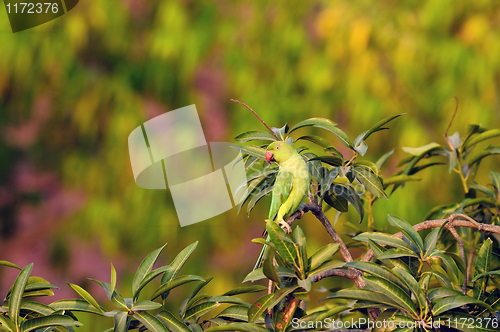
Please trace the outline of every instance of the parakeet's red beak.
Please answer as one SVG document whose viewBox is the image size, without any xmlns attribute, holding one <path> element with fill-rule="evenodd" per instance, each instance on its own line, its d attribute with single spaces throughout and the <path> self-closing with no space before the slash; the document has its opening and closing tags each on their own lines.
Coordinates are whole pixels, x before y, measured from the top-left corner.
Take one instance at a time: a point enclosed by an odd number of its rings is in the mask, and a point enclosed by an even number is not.
<svg viewBox="0 0 500 332">
<path fill-rule="evenodd" d="M 273 153 L 270 151 L 266 151 L 266 161 L 269 163 L 273 161 L 275 161 Z"/>
</svg>

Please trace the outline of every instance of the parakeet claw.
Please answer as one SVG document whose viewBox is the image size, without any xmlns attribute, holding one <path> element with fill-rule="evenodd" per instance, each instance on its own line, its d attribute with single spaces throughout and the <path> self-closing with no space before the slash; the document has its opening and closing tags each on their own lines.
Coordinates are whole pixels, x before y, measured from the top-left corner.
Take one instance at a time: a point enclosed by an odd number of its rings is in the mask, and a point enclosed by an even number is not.
<svg viewBox="0 0 500 332">
<path fill-rule="evenodd" d="M 291 228 L 289 224 L 285 221 L 283 220 L 282 220 L 278 221 L 278 222 L 281 227 L 285 232 L 286 234 L 290 234 L 291 232 Z"/>
</svg>

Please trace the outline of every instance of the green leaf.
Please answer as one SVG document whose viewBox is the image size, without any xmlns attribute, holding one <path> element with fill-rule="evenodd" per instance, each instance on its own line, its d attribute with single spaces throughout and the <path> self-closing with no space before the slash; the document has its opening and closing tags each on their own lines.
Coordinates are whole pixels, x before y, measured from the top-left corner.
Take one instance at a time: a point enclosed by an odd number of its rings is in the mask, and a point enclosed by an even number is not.
<svg viewBox="0 0 500 332">
<path fill-rule="evenodd" d="M 492 250 L 492 241 L 488 237 L 484 242 L 479 250 L 476 262 L 475 269 L 475 275 L 488 272 L 491 270 Z M 482 298 L 482 297 L 486 290 L 488 279 L 486 278 L 482 280 L 477 284 L 475 282 L 473 290 L 474 298 L 478 299 Z"/>
<path fill-rule="evenodd" d="M 166 245 L 166 244 L 160 248 L 150 253 L 146 257 L 141 263 L 136 272 L 132 284 L 132 294 L 138 294 L 138 289 L 145 276 L 151 272 L 152 268 L 161 252 Z M 114 288 L 112 286 L 112 291 Z"/>
<path fill-rule="evenodd" d="M 144 276 L 141 282 L 133 294 L 133 298 L 136 299 L 138 298 L 141 291 L 147 284 L 157 277 L 163 273 L 172 269 L 172 267 L 170 266 L 164 266 L 150 272 Z"/>
<path fill-rule="evenodd" d="M 344 198 L 353 205 L 360 216 L 360 224 L 364 217 L 364 211 L 363 204 L 360 198 L 355 189 L 348 185 L 337 183 L 331 187 L 331 191 L 332 195 L 340 196 Z"/>
<path fill-rule="evenodd" d="M 386 296 L 394 302 L 398 304 L 398 306 L 406 311 L 411 314 L 415 317 L 417 316 L 417 311 L 415 305 L 406 291 L 397 285 L 389 281 L 382 278 L 376 277 L 365 277 L 363 278 L 371 288 L 373 288 Z"/>
<path fill-rule="evenodd" d="M 236 288 L 227 292 L 222 295 L 227 296 L 231 296 L 241 294 L 251 293 L 265 291 L 263 290 L 267 290 L 267 287 L 259 285 L 255 285 L 253 286 Z"/>
<path fill-rule="evenodd" d="M 395 216 L 389 214 L 388 216 L 388 220 L 391 225 L 398 228 L 417 248 L 419 252 L 423 252 L 424 248 L 424 245 L 422 239 L 418 233 L 410 224 L 403 220 Z"/>
<path fill-rule="evenodd" d="M 269 306 L 269 305 L 273 299 L 274 294 L 268 294 L 261 297 L 253 303 L 249 309 L 248 310 L 248 322 L 250 323 L 254 323 L 260 319 L 262 318 L 262 314 L 266 311 Z"/>
<path fill-rule="evenodd" d="M 343 164 L 343 159 L 340 157 L 333 155 L 327 155 L 325 156 L 318 156 L 310 159 L 310 161 L 313 161 L 318 160 L 326 164 L 333 166 L 342 166 Z"/>
<path fill-rule="evenodd" d="M 299 226 L 297 226 L 293 232 L 293 239 L 296 244 L 297 244 L 299 255 L 299 263 L 301 260 L 301 268 L 303 268 L 303 272 L 305 273 L 309 268 L 309 264 L 307 251 L 306 246 L 306 240 L 305 236 L 303 232 Z"/>
<path fill-rule="evenodd" d="M 206 301 L 209 302 L 225 303 L 241 305 L 249 307 L 250 305 L 249 303 L 239 298 L 231 296 L 227 296 L 221 295 L 223 296 L 212 296 Z"/>
<path fill-rule="evenodd" d="M 434 316 L 437 316 L 449 310 L 460 307 L 464 305 L 472 304 L 481 306 L 486 308 L 490 311 L 494 312 L 494 310 L 487 304 L 482 301 L 473 298 L 469 296 L 453 296 L 444 298 L 437 301 L 436 302 L 433 307 L 432 310 Z"/>
<path fill-rule="evenodd" d="M 359 180 L 365 187 L 369 191 L 374 195 L 379 198 L 389 199 L 388 198 L 384 190 L 381 182 L 377 176 L 363 167 L 356 166 L 352 169 L 357 180 Z"/>
<path fill-rule="evenodd" d="M 336 127 L 336 123 L 335 123 L 330 120 L 323 118 L 311 118 L 306 120 L 305 120 L 298 123 L 290 129 L 289 134 L 298 129 L 302 127 L 309 126 L 313 126 L 319 128 L 325 129 L 325 130 L 329 131 L 339 138 L 344 145 L 353 149 L 352 144 L 347 136 L 343 131 Z"/>
<path fill-rule="evenodd" d="M 305 120 L 304 120 L 296 124 L 289 130 L 289 134 L 290 134 L 294 131 L 300 128 L 308 126 L 312 126 L 319 127 L 317 126 L 324 127 L 335 127 L 336 123 L 328 119 L 324 118 L 310 118 Z"/>
<path fill-rule="evenodd" d="M 248 145 L 250 146 L 235 146 L 235 148 L 241 152 L 243 154 L 248 154 L 248 155 L 256 157 L 262 160 L 265 160 L 265 153 L 266 153 L 265 149 L 259 147 Z"/>
<path fill-rule="evenodd" d="M 273 298 L 272 299 L 269 303 L 268 308 L 272 308 L 275 306 L 288 295 L 292 293 L 300 287 L 298 286 L 290 286 L 292 287 L 288 287 L 282 288 L 278 290 L 273 294 Z M 250 308 L 249 311 L 250 313 Z"/>
<path fill-rule="evenodd" d="M 353 261 L 351 262 L 345 263 L 344 267 L 351 267 L 372 275 L 373 276 L 382 278 L 387 280 L 401 287 L 405 287 L 406 285 L 402 279 L 391 270 L 377 264 L 371 262 L 357 261 Z"/>
<path fill-rule="evenodd" d="M 341 298 L 357 300 L 368 301 L 377 303 L 381 304 L 385 304 L 393 307 L 395 306 L 403 310 L 399 305 L 385 295 L 378 292 L 372 290 L 362 289 L 341 289 L 341 290 L 331 294 L 320 300 L 320 302 L 325 300 L 337 298 Z"/>
<path fill-rule="evenodd" d="M 147 300 L 142 300 L 144 301 L 139 301 L 133 304 L 131 310 L 135 312 L 139 311 L 143 311 L 154 310 L 160 308 L 162 305 L 159 303 Z"/>
<path fill-rule="evenodd" d="M 309 263 L 310 269 L 311 271 L 316 269 L 322 264 L 326 261 L 331 258 L 331 256 L 337 252 L 339 247 L 339 243 L 330 243 L 326 245 L 317 250 L 309 259 Z"/>
<path fill-rule="evenodd" d="M 129 327 L 131 319 L 128 314 L 127 312 L 118 312 L 113 316 L 114 322 L 114 327 L 113 332 L 127 332 L 129 329 Z"/>
<path fill-rule="evenodd" d="M 324 149 L 333 147 L 332 144 L 325 139 L 319 136 L 313 135 L 305 135 L 307 136 L 302 136 L 298 138 L 295 142 L 299 141 L 300 140 L 305 140 L 316 144 Z"/>
<path fill-rule="evenodd" d="M 235 305 L 227 308 L 217 315 L 217 317 L 233 320 L 237 320 L 245 322 L 249 321 L 248 320 L 248 312 L 249 308 L 244 306 L 242 306 Z M 254 323 L 260 324 L 264 322 L 263 318 L 259 319 Z"/>
<path fill-rule="evenodd" d="M 358 241 L 367 242 L 371 240 L 377 243 L 382 244 L 389 245 L 398 248 L 409 250 L 413 250 L 410 245 L 401 239 L 389 234 L 377 232 L 366 232 L 361 234 L 360 234 L 353 238 L 353 239 Z"/>
<path fill-rule="evenodd" d="M 24 322 L 22 327 L 21 332 L 27 332 L 32 331 L 46 327 L 59 326 L 82 326 L 83 324 L 79 322 L 74 320 L 68 316 L 58 315 L 47 316 L 43 317 L 30 319 Z"/>
<path fill-rule="evenodd" d="M 4 260 L 0 260 L 0 266 L 12 267 L 13 268 L 20 270 L 22 270 L 19 266 L 15 264 Z"/>
<path fill-rule="evenodd" d="M 333 269 L 341 268 L 346 264 L 342 261 L 337 259 L 333 259 L 325 262 L 315 269 L 310 269 L 309 278 L 315 277 L 317 275 L 322 273 Z"/>
<path fill-rule="evenodd" d="M 155 292 L 151 298 L 151 300 L 153 300 L 159 296 L 183 284 L 195 281 L 206 281 L 203 278 L 195 275 L 187 275 L 185 276 L 177 277 L 173 279 L 171 279 L 166 283 L 162 284 L 159 289 Z"/>
<path fill-rule="evenodd" d="M 264 260 L 263 265 L 263 272 L 266 277 L 271 280 L 278 284 L 281 283 L 281 280 L 277 273 L 276 268 L 273 263 L 274 253 L 273 251 L 270 251 L 269 256 L 268 258 Z"/>
<path fill-rule="evenodd" d="M 464 149 L 464 151 L 469 149 L 470 148 L 474 145 L 485 140 L 495 137 L 500 136 L 500 129 L 491 129 L 493 130 L 488 130 L 482 133 L 475 135 L 468 140 L 465 144 Z"/>
<path fill-rule="evenodd" d="M 267 278 L 264 274 L 263 272 L 263 268 L 259 268 L 251 272 L 247 275 L 243 281 L 243 283 L 246 282 L 251 281 L 255 281 Z M 282 278 L 295 278 L 297 277 L 294 272 L 294 271 L 288 268 L 280 266 L 277 266 L 276 269 L 279 277 Z"/>
<path fill-rule="evenodd" d="M 116 280 L 117 276 L 116 274 L 116 270 L 111 262 L 111 293 L 113 293 L 115 289 L 116 285 Z"/>
<path fill-rule="evenodd" d="M 57 311 L 61 310 L 72 311 L 77 311 L 96 314 L 102 316 L 103 312 L 101 308 L 97 309 L 95 306 L 84 300 L 76 299 L 63 299 L 65 300 L 60 300 L 52 303 L 48 306 L 53 310 Z"/>
<path fill-rule="evenodd" d="M 478 152 L 473 152 L 469 154 L 465 160 L 465 164 L 467 164 L 469 168 L 475 164 L 479 162 L 484 158 L 488 156 L 496 155 L 500 154 L 500 147 L 498 146 L 491 146 L 487 148 L 476 151 Z"/>
<path fill-rule="evenodd" d="M 89 278 L 89 280 L 91 280 L 99 284 L 105 291 L 107 295 L 108 299 L 110 299 L 111 300 L 113 304 L 126 310 L 130 310 L 126 302 L 122 297 L 119 292 L 115 289 L 113 293 L 111 293 L 111 285 L 105 282 L 100 281 L 95 279 Z M 83 299 L 87 300 L 86 298 Z"/>
<path fill-rule="evenodd" d="M 197 246 L 198 245 L 198 241 L 196 241 L 188 246 L 179 253 L 175 258 L 170 265 L 172 269 L 165 273 L 162 278 L 161 280 L 161 284 L 164 284 L 170 281 L 177 276 L 178 273 L 188 258 Z"/>
<path fill-rule="evenodd" d="M 447 164 L 448 172 L 451 173 L 457 164 L 457 151 L 455 150 L 451 151 L 446 148 L 444 148 L 445 153 L 447 158 Z"/>
<path fill-rule="evenodd" d="M 25 310 L 34 312 L 44 316 L 46 316 L 50 315 L 56 311 L 51 307 L 41 303 L 30 301 L 23 301 L 20 308 L 21 310 Z"/>
<path fill-rule="evenodd" d="M 388 117 L 382 120 L 381 120 L 374 125 L 367 131 L 366 131 L 362 137 L 362 140 L 366 140 L 369 136 L 378 131 L 386 124 L 391 121 L 407 113 L 403 113 L 394 116 Z"/>
<path fill-rule="evenodd" d="M 496 271 L 491 271 L 483 273 L 476 275 L 472 281 L 474 282 L 481 278 L 483 278 L 487 276 L 494 275 L 500 275 L 500 270 L 494 270 Z"/>
<path fill-rule="evenodd" d="M 11 319 L 3 315 L 0 315 L 0 323 L 2 328 L 6 329 L 6 331 L 13 332 L 17 332 L 17 326 L 15 326 Z"/>
<path fill-rule="evenodd" d="M 426 145 L 420 147 L 412 148 L 408 147 L 404 147 L 402 148 L 404 152 L 406 152 L 414 156 L 419 156 L 425 153 L 428 153 L 429 151 L 434 149 L 440 147 L 440 145 L 434 142 L 433 142 Z"/>
<path fill-rule="evenodd" d="M 250 131 L 243 133 L 235 137 L 236 142 L 240 143 L 245 143 L 250 141 L 259 140 L 276 141 L 276 138 L 271 133 L 264 131 Z"/>
<path fill-rule="evenodd" d="M 348 210 L 349 203 L 348 203 L 347 199 L 341 196 L 333 195 L 329 192 L 327 192 L 324 196 L 324 200 L 327 204 L 335 209 L 340 212 L 347 212 Z"/>
<path fill-rule="evenodd" d="M 288 133 L 288 128 L 289 128 L 287 123 L 286 122 L 284 126 L 280 128 L 274 127 L 271 128 L 274 133 L 279 137 L 280 137 L 281 140 L 285 141 L 286 135 L 287 131 Z M 291 142 L 290 145 L 292 145 Z"/>
<path fill-rule="evenodd" d="M 184 300 L 179 309 L 179 314 L 182 318 L 184 316 L 185 312 L 194 302 L 191 302 L 193 299 L 203 287 L 207 285 L 213 278 L 214 277 L 209 277 L 211 278 L 207 278 L 204 282 L 199 282 L 195 287 L 189 296 Z"/>
<path fill-rule="evenodd" d="M 397 267 L 393 270 L 403 279 L 407 286 L 411 290 L 418 302 L 419 308 L 427 313 L 429 309 L 424 291 L 414 277 L 409 273 L 403 269 Z"/>
<path fill-rule="evenodd" d="M 428 275 L 432 277 L 435 277 L 444 287 L 453 288 L 453 287 L 446 276 L 441 273 L 437 271 L 427 271 L 423 273 L 422 272 L 422 277 L 426 275 Z"/>
<path fill-rule="evenodd" d="M 435 288 L 428 293 L 428 297 L 431 302 L 435 302 L 437 300 L 441 298 L 456 296 L 460 296 L 464 295 L 461 292 L 454 289 L 439 287 L 440 288 Z"/>
<path fill-rule="evenodd" d="M 413 175 L 396 175 L 390 177 L 386 179 L 384 179 L 383 187 L 386 188 L 391 185 L 396 185 L 412 181 L 419 181 L 422 179 L 418 177 Z"/>
<path fill-rule="evenodd" d="M 419 258 L 419 256 L 412 251 L 410 251 L 402 249 L 389 249 L 382 254 L 380 255 L 380 259 L 391 259 L 403 257 L 410 257 Z"/>
<path fill-rule="evenodd" d="M 493 172 L 490 172 L 490 177 L 494 186 L 496 189 L 497 195 L 499 191 L 500 193 L 500 173 L 491 171 Z"/>
<path fill-rule="evenodd" d="M 212 310 L 220 306 L 220 303 L 214 302 L 205 302 L 191 308 L 187 310 L 185 316 L 183 317 L 185 321 L 189 321 L 196 322 L 198 318 L 202 316 Z"/>
<path fill-rule="evenodd" d="M 267 233 L 268 232 L 272 242 L 275 245 L 276 249 L 280 255 L 289 265 L 294 266 L 297 255 L 294 244 L 284 240 L 286 237 L 286 235 L 277 222 L 272 221 L 268 221 L 266 224 Z"/>
<path fill-rule="evenodd" d="M 426 257 L 428 257 L 430 252 L 432 252 L 436 246 L 437 242 L 440 232 L 441 228 L 435 228 L 427 235 L 424 241 L 425 258 Z"/>
<path fill-rule="evenodd" d="M 67 283 L 74 291 L 86 301 L 94 307 L 94 308 L 102 313 L 101 307 L 100 306 L 97 302 L 92 296 L 91 294 L 81 287 L 75 284 Z"/>
<path fill-rule="evenodd" d="M 250 213 L 258 201 L 265 196 L 272 192 L 273 188 L 273 186 L 270 186 L 262 190 L 258 193 L 254 195 L 250 201 L 247 206 L 247 215 L 250 216 Z"/>
<path fill-rule="evenodd" d="M 459 271 L 458 267 L 454 260 L 447 255 L 442 253 L 438 253 L 440 252 L 432 254 L 432 257 L 436 257 L 441 259 L 446 266 L 448 266 L 454 275 L 458 276 L 460 274 Z"/>
<path fill-rule="evenodd" d="M 12 292 L 11 296 L 9 300 L 8 311 L 9 316 L 16 327 L 19 326 L 20 322 L 19 312 L 23 295 L 28 279 L 33 267 L 33 262 L 22 269 L 18 275 L 14 283 L 12 288 Z"/>
<path fill-rule="evenodd" d="M 252 332 L 269 332 L 269 330 L 265 328 L 255 324 L 247 323 L 230 323 L 230 324 L 215 326 L 217 327 L 212 327 L 206 330 L 205 331 L 205 332 L 226 331 L 231 331 Z"/>
<path fill-rule="evenodd" d="M 376 163 L 377 168 L 381 169 L 383 165 L 388 158 L 389 157 L 394 153 L 394 149 L 390 151 L 381 156 L 376 162 L 375 165 Z"/>
<path fill-rule="evenodd" d="M 147 312 L 134 312 L 133 317 L 140 321 L 150 332 L 168 332 L 168 330 L 159 320 L 159 319 L 153 316 Z"/>
<path fill-rule="evenodd" d="M 175 332 L 191 332 L 191 330 L 184 324 L 172 314 L 168 311 L 166 310 L 162 310 L 156 317 L 165 324 L 170 331 Z"/>
</svg>

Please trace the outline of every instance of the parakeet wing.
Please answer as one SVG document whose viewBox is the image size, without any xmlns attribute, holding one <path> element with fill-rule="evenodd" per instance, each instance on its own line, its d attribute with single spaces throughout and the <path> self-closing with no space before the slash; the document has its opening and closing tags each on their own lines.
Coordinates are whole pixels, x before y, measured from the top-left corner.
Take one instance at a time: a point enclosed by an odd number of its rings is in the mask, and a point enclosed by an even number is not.
<svg viewBox="0 0 500 332">
<path fill-rule="evenodd" d="M 272 200 L 270 208 L 268 220 L 275 220 L 278 211 L 281 206 L 288 198 L 292 190 L 292 185 L 293 173 L 286 171 L 280 171 L 277 176 L 273 189 L 272 194 Z"/>
</svg>

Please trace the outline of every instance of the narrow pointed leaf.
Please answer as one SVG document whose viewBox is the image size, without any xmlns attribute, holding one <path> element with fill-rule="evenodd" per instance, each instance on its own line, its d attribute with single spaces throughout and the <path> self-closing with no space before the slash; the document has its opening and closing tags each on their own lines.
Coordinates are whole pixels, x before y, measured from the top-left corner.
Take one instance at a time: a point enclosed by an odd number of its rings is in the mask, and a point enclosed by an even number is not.
<svg viewBox="0 0 500 332">
<path fill-rule="evenodd" d="M 153 266 L 158 258 L 159 255 L 163 249 L 167 244 L 147 255 L 145 259 L 141 263 L 136 272 L 132 284 L 132 294 L 136 294 L 139 287 L 145 276 L 151 272 Z"/>
<path fill-rule="evenodd" d="M 259 268 L 259 269 L 253 271 L 248 274 L 243 281 L 244 282 L 261 280 L 267 278 L 264 274 L 263 272 L 263 268 Z M 297 277 L 294 272 L 294 271 L 288 268 L 280 266 L 276 266 L 276 270 L 280 278 L 295 278 Z"/>
<path fill-rule="evenodd" d="M 155 292 L 151 298 L 151 300 L 153 300 L 159 296 L 183 284 L 195 281 L 206 281 L 203 278 L 195 275 L 187 275 L 185 276 L 178 277 L 174 279 L 173 279 L 166 283 L 161 285 L 159 289 Z"/>
<path fill-rule="evenodd" d="M 263 296 L 253 303 L 251 306 L 248 310 L 248 321 L 249 323 L 253 323 L 257 321 L 262 318 L 262 314 L 266 311 L 269 306 L 269 305 L 273 298 L 274 294 L 268 294 Z"/>
<path fill-rule="evenodd" d="M 67 283 L 72 289 L 86 301 L 94 307 L 94 308 L 102 313 L 101 307 L 100 306 L 94 298 L 86 290 L 79 286 L 75 284 Z"/>
<path fill-rule="evenodd" d="M 159 319 L 146 312 L 134 312 L 133 317 L 140 321 L 150 332 L 168 332 L 168 330 L 159 320 Z"/>
<path fill-rule="evenodd" d="M 493 313 L 495 311 L 487 304 L 482 301 L 473 298 L 469 296 L 453 296 L 451 297 L 447 297 L 443 299 L 437 300 L 432 309 L 433 315 L 437 316 L 449 310 L 460 307 L 464 305 L 472 304 L 477 305 L 484 307 Z"/>
<path fill-rule="evenodd" d="M 215 326 L 217 327 L 212 327 L 206 330 L 205 331 L 205 332 L 226 331 L 231 331 L 252 332 L 269 332 L 269 330 L 265 328 L 255 324 L 247 323 L 230 323 L 230 324 Z"/>
<path fill-rule="evenodd" d="M 271 133 L 264 131 L 249 131 L 235 137 L 236 142 L 240 143 L 245 143 L 250 141 L 259 140 L 276 141 L 276 139 Z"/>
<path fill-rule="evenodd" d="M 188 258 L 197 246 L 198 245 L 198 241 L 196 241 L 181 251 L 175 258 L 170 265 L 172 269 L 165 273 L 161 279 L 161 283 L 164 284 L 170 281 L 177 276 L 178 273 Z"/>
<path fill-rule="evenodd" d="M 102 308 L 97 309 L 96 307 L 85 300 L 75 299 L 63 299 L 65 300 L 60 300 L 52 303 L 48 306 L 53 310 L 57 311 L 61 310 L 72 311 L 77 311 L 91 313 L 99 315 L 103 314 Z"/>
<path fill-rule="evenodd" d="M 139 301 L 134 304 L 133 305 L 131 309 L 131 310 L 135 312 L 138 311 L 143 311 L 154 310 L 160 308 L 162 305 L 159 303 L 147 300 L 142 300 L 144 301 Z"/>
<path fill-rule="evenodd" d="M 470 148 L 474 145 L 488 139 L 495 137 L 500 136 L 500 129 L 492 129 L 476 135 L 470 138 L 465 144 L 464 150 L 466 150 Z"/>
<path fill-rule="evenodd" d="M 369 136 L 378 131 L 386 124 L 391 121 L 405 114 L 404 112 L 403 114 L 399 114 L 394 116 L 388 117 L 384 119 L 381 120 L 375 124 L 367 131 L 366 131 L 362 137 L 362 140 L 366 140 Z"/>
<path fill-rule="evenodd" d="M 249 308 L 245 306 L 240 306 L 237 305 L 226 308 L 221 313 L 216 316 L 218 317 L 233 320 L 239 320 L 237 321 L 247 322 L 248 320 L 248 312 Z M 256 320 L 255 323 L 260 324 L 264 322 L 263 318 Z"/>
<path fill-rule="evenodd" d="M 22 327 L 21 332 L 25 332 L 34 331 L 45 327 L 54 326 L 82 326 L 83 324 L 79 322 L 74 320 L 70 316 L 56 315 L 52 315 L 50 316 L 30 319 L 24 322 Z"/>
<path fill-rule="evenodd" d="M 172 267 L 170 266 L 164 266 L 150 272 L 144 276 L 141 282 L 138 286 L 133 295 L 134 299 L 137 299 L 139 295 L 141 290 L 150 282 L 157 277 L 163 273 L 172 269 Z"/>
<path fill-rule="evenodd" d="M 325 262 L 315 269 L 310 269 L 310 272 L 308 276 L 310 278 L 314 278 L 318 275 L 324 272 L 334 269 L 342 268 L 344 266 L 345 262 L 342 261 L 337 259 L 333 259 Z"/>
<path fill-rule="evenodd" d="M 12 320 L 15 326 L 19 326 L 20 322 L 19 312 L 24 291 L 33 267 L 33 262 L 22 269 L 18 275 L 16 279 L 12 288 L 12 292 L 11 296 L 9 300 L 8 313 Z"/>
<path fill-rule="evenodd" d="M 250 293 L 259 292 L 266 290 L 267 290 L 267 287 L 259 285 L 255 285 L 253 286 L 236 288 L 227 292 L 222 295 L 227 296 L 234 296 L 234 295 Z"/>
<path fill-rule="evenodd" d="M 389 214 L 388 216 L 388 220 L 391 225 L 398 228 L 403 234 L 407 236 L 410 241 L 416 246 L 419 251 L 419 252 L 423 252 L 424 248 L 424 245 L 422 239 L 418 233 L 410 224 L 403 220 L 395 216 Z"/>
<path fill-rule="evenodd" d="M 172 314 L 168 311 L 166 310 L 162 310 L 156 317 L 160 319 L 167 327 L 170 331 L 175 332 L 191 332 L 191 331 L 188 327 Z"/>
<path fill-rule="evenodd" d="M 339 247 L 339 243 L 330 243 L 326 245 L 317 250 L 309 259 L 310 270 L 314 270 L 317 268 L 326 261 L 331 258 L 331 256 L 337 252 Z"/>
<path fill-rule="evenodd" d="M 393 283 L 389 281 L 382 278 L 376 277 L 364 277 L 364 279 L 370 287 L 374 288 L 382 294 L 386 296 L 403 308 L 408 312 L 414 315 L 414 317 L 417 316 L 417 311 L 414 303 L 411 298 L 405 290 Z"/>
<path fill-rule="evenodd" d="M 0 266 L 3 266 L 15 268 L 15 269 L 22 270 L 22 268 L 15 264 L 4 260 L 0 260 Z"/>
<path fill-rule="evenodd" d="M 376 197 L 381 198 L 388 199 L 381 182 L 377 176 L 363 167 L 355 166 L 353 170 L 355 176 L 365 187 L 369 191 Z"/>
<path fill-rule="evenodd" d="M 210 311 L 220 306 L 220 304 L 216 302 L 206 302 L 195 306 L 186 311 L 186 313 L 184 317 L 183 316 L 184 320 L 189 321 L 195 321 L 200 317 Z"/>
<path fill-rule="evenodd" d="M 353 239 L 358 241 L 367 242 L 371 240 L 377 243 L 382 244 L 389 245 L 394 247 L 408 250 L 412 250 L 411 246 L 407 243 L 401 239 L 389 234 L 376 232 L 365 232 L 353 238 Z"/>
<path fill-rule="evenodd" d="M 287 236 L 286 235 L 277 222 L 270 221 L 266 223 L 266 228 L 272 241 L 281 257 L 289 264 L 292 266 L 295 264 L 295 260 L 297 257 L 297 255 L 294 244 L 284 240 L 283 238 Z"/>
<path fill-rule="evenodd" d="M 351 267 L 372 275 L 378 277 L 385 279 L 401 287 L 405 287 L 406 285 L 404 282 L 404 280 L 389 269 L 383 267 L 377 264 L 370 262 L 356 261 L 345 263 L 344 267 Z"/>
</svg>

